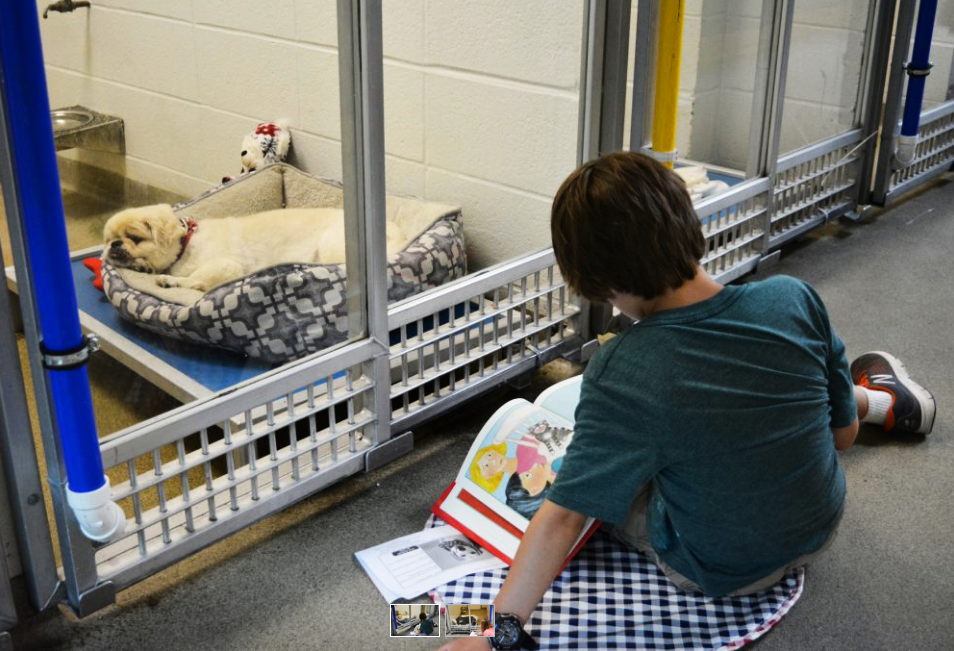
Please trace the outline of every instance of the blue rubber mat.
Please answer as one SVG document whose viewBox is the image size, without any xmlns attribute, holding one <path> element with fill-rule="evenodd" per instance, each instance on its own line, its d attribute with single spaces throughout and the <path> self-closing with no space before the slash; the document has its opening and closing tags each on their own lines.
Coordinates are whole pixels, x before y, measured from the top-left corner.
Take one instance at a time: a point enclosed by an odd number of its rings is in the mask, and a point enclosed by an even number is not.
<svg viewBox="0 0 954 651">
<path fill-rule="evenodd" d="M 102 292 L 92 286 L 93 274 L 84 267 L 81 260 L 75 260 L 71 264 L 79 309 L 102 323 L 148 353 L 158 358 L 199 384 L 214 392 L 247 380 L 273 368 L 269 365 L 233 352 L 188 343 L 155 334 L 123 319 Z"/>
</svg>

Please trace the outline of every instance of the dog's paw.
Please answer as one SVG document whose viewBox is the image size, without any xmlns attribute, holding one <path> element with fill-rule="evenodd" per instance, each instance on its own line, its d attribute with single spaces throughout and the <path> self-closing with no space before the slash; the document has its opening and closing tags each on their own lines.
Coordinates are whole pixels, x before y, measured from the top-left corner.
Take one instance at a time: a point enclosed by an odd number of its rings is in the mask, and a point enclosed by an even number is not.
<svg viewBox="0 0 954 651">
<path fill-rule="evenodd" d="M 184 277 L 168 275 L 156 275 L 156 283 L 159 287 L 166 288 L 184 288 L 204 292 L 208 291 L 209 287 L 204 281 L 198 280 L 188 277 Z"/>
</svg>

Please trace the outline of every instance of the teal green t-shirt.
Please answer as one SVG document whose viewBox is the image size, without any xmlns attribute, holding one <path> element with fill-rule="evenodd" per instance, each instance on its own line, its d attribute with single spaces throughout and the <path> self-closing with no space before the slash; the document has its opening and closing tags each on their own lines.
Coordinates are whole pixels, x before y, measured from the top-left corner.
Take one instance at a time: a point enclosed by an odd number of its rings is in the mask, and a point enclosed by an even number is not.
<svg viewBox="0 0 954 651">
<path fill-rule="evenodd" d="M 835 450 L 831 428 L 851 425 L 857 414 L 844 345 L 834 332 L 822 300 L 808 284 L 781 275 L 763 281 L 727 287 L 706 301 L 648 316 L 603 346 L 584 374 L 574 437 L 548 499 L 564 507 L 612 523 L 622 523 L 637 492 L 646 482 L 654 482 L 647 520 L 650 542 L 663 561 L 714 596 L 730 593 L 821 547 L 837 524 L 846 494 L 845 478 Z"/>
<path fill-rule="evenodd" d="M 432 634 L 434 629 L 434 623 L 432 619 L 429 618 L 420 623 L 420 634 L 428 636 Z"/>
</svg>

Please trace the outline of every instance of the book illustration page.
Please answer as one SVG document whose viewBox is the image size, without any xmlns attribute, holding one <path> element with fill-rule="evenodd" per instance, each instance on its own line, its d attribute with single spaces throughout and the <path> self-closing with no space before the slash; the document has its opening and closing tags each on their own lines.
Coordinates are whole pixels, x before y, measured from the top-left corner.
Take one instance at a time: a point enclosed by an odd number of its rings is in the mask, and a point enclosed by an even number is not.
<svg viewBox="0 0 954 651">
<path fill-rule="evenodd" d="M 392 601 L 396 598 L 410 598 L 442 584 L 476 572 L 504 566 L 501 561 L 450 526 L 444 525 L 399 538 L 356 553 L 356 558 L 386 599 Z"/>
<path fill-rule="evenodd" d="M 579 402 L 583 375 L 578 375 L 559 382 L 543 391 L 533 403 L 562 417 L 570 422 L 574 422 L 575 410 Z"/>
<path fill-rule="evenodd" d="M 447 570 L 487 557 L 486 552 L 462 535 L 457 534 L 438 540 L 431 540 L 399 549 L 382 551 L 379 555 L 379 561 L 401 585 L 409 585 L 426 580 Z"/>
<path fill-rule="evenodd" d="M 464 469 L 464 477 L 480 489 L 476 496 L 487 504 L 487 495 L 529 520 L 544 501 L 560 468 L 567 447 L 572 440 L 573 430 L 570 423 L 554 414 L 548 413 L 524 401 L 523 404 L 508 403 L 509 409 L 498 411 L 481 433 Z"/>
</svg>

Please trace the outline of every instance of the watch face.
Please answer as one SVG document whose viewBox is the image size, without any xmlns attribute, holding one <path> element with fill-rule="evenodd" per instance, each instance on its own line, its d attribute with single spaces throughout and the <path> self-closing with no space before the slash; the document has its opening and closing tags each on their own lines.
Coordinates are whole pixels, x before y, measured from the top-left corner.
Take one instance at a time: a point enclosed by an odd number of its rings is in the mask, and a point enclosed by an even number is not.
<svg viewBox="0 0 954 651">
<path fill-rule="evenodd" d="M 520 637 L 521 630 L 517 622 L 507 619 L 503 619 L 496 624 L 494 631 L 495 640 L 498 644 L 510 646 L 516 645 Z"/>
</svg>

